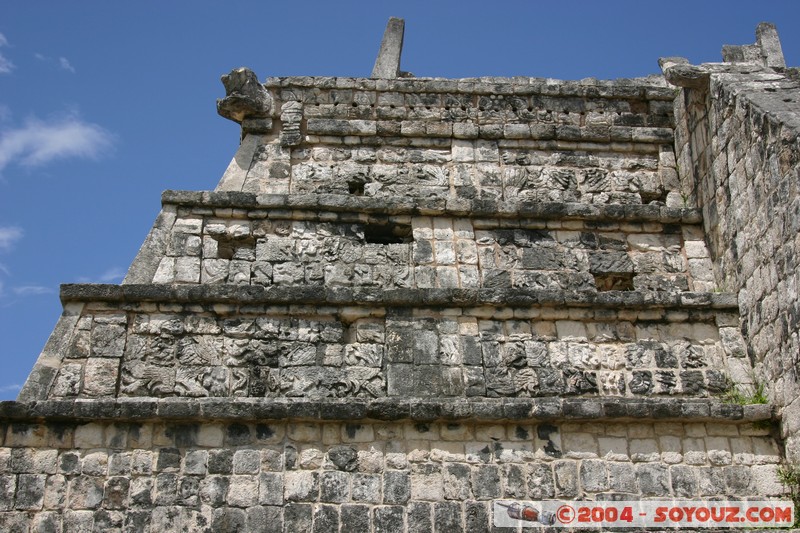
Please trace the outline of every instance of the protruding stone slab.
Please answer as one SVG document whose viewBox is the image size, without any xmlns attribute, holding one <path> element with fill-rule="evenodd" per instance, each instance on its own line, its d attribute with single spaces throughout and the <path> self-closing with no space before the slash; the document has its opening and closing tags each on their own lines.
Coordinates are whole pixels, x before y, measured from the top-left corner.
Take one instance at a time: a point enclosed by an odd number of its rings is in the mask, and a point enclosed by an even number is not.
<svg viewBox="0 0 800 533">
<path fill-rule="evenodd" d="M 400 74 L 400 63 L 403 43 L 404 31 L 404 20 L 396 17 L 391 17 L 388 22 L 381 44 L 378 56 L 375 63 L 371 76 L 373 78 L 397 78 Z"/>
<path fill-rule="evenodd" d="M 643 309 L 736 309 L 736 296 L 726 293 L 705 293 L 685 292 L 672 294 L 654 291 L 578 291 L 519 288 L 495 288 L 465 289 L 461 288 L 399 289 L 388 290 L 375 288 L 266 286 L 229 284 L 192 285 L 188 284 L 136 284 L 116 285 L 94 284 L 62 284 L 60 296 L 63 303 L 76 302 L 135 302 L 234 304 L 240 305 L 261 304 L 305 304 L 343 306 L 351 305 L 401 307 L 421 307 L 439 306 L 462 307 L 482 306 L 499 307 L 565 306 L 576 307 Z"/>
<path fill-rule="evenodd" d="M 702 89 L 707 87 L 710 75 L 708 71 L 699 66 L 691 65 L 686 58 L 678 57 L 659 58 L 659 64 L 665 77 L 669 83 L 681 87 Z"/>
<path fill-rule="evenodd" d="M 217 100 L 217 110 L 220 115 L 236 122 L 242 123 L 245 119 L 268 118 L 272 107 L 272 98 L 269 93 L 258 80 L 254 72 L 245 67 L 232 70 L 229 74 L 222 76 L 221 80 L 226 90 L 226 98 Z"/>
</svg>

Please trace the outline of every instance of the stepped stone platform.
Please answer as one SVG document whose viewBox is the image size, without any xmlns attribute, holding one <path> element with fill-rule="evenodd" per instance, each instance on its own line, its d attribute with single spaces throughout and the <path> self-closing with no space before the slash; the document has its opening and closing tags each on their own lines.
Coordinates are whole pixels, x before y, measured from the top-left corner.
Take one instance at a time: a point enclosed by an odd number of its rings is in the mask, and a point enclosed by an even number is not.
<svg viewBox="0 0 800 533">
<path fill-rule="evenodd" d="M 664 75 L 632 80 L 568 82 L 535 78 L 416 79 L 399 71 L 403 21 L 392 20 L 371 78 L 269 77 L 263 84 L 246 68 L 222 77 L 227 95 L 216 104 L 220 114 L 242 124 L 241 146 L 214 192 L 165 191 L 161 212 L 121 285 L 63 285 L 64 312 L 16 402 L 0 402 L 0 531 L 216 531 L 415 532 L 494 531 L 494 500 L 786 499 L 792 489 L 779 482 L 778 469 L 800 459 L 797 372 L 798 307 L 796 270 L 800 99 L 797 70 L 785 68 L 773 25 L 759 25 L 756 44 L 724 48 L 725 63 L 694 66 L 678 57 L 661 60 Z M 744 399 L 763 387 L 771 403 L 744 405 L 724 401 L 734 390 Z"/>
</svg>

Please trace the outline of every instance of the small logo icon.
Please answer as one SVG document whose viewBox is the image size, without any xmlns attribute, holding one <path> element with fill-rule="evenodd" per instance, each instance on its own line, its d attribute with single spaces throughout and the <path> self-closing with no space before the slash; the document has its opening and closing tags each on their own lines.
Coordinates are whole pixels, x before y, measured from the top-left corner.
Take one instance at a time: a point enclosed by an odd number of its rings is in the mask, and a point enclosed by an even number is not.
<svg viewBox="0 0 800 533">
<path fill-rule="evenodd" d="M 561 523 L 566 524 L 572 523 L 575 519 L 576 513 L 574 508 L 569 505 L 563 505 L 556 510 L 556 516 Z"/>
<path fill-rule="evenodd" d="M 553 513 L 545 512 L 528 505 L 521 505 L 518 503 L 506 504 L 497 502 L 498 506 L 506 508 L 508 516 L 513 519 L 540 523 L 544 525 L 554 525 L 556 516 Z"/>
</svg>

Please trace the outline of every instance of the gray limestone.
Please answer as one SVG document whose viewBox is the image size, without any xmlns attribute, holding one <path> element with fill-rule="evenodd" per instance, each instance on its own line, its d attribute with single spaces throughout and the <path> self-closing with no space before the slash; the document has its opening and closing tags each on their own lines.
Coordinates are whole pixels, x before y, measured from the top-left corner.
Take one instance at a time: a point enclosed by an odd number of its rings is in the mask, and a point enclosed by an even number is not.
<svg viewBox="0 0 800 533">
<path fill-rule="evenodd" d="M 798 349 L 796 292 L 798 113 L 796 76 L 785 65 L 774 25 L 759 24 L 755 44 L 724 47 L 724 63 L 693 65 L 678 57 L 661 59 L 664 76 L 632 80 L 564 82 L 537 78 L 406 79 L 400 69 L 404 21 L 392 18 L 387 26 L 372 78 L 267 78 L 263 83 L 244 67 L 223 77 L 226 97 L 218 101 L 218 113 L 242 125 L 241 145 L 215 191 L 165 191 L 162 211 L 122 285 L 64 285 L 60 295 L 66 309 L 16 402 L 0 402 L 0 531 L 26 531 L 491 531 L 493 500 L 782 497 L 787 491 L 777 478 L 780 463 L 799 457 L 798 388 L 790 372 Z M 740 405 L 723 400 L 738 394 L 744 404 L 762 389 L 775 404 Z"/>
<path fill-rule="evenodd" d="M 400 74 L 400 64 L 402 51 L 405 23 L 403 19 L 391 17 L 388 22 L 380 47 L 377 59 L 373 68 L 371 78 L 397 78 Z"/>
</svg>

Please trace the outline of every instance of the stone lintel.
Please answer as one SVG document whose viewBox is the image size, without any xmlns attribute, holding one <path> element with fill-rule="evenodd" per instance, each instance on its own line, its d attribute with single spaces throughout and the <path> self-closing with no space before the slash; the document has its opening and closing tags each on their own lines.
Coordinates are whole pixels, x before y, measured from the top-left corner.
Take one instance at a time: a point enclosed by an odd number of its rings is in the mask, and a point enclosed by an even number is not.
<svg viewBox="0 0 800 533">
<path fill-rule="evenodd" d="M 501 307 L 547 307 L 551 306 L 653 309 L 695 309 L 738 310 L 735 294 L 686 292 L 673 294 L 645 291 L 578 291 L 521 289 L 406 289 L 291 287 L 226 284 L 201 285 L 189 284 L 182 285 L 138 284 L 115 285 L 93 284 L 63 284 L 61 288 L 61 302 L 109 302 L 130 303 L 145 302 L 186 303 L 263 304 L 346 306 L 354 305 L 376 307 L 444 307 L 451 308 L 480 306 Z"/>
<path fill-rule="evenodd" d="M 375 197 L 327 194 L 305 194 L 301 195 L 259 194 L 240 192 L 203 192 L 166 190 L 162 195 L 162 205 L 216 208 L 240 208 L 258 210 L 272 209 L 284 212 L 288 210 L 310 210 L 317 213 L 336 212 L 401 215 L 509 218 L 518 219 L 615 221 L 699 224 L 702 220 L 702 210 L 695 208 L 681 208 L 642 204 L 622 204 L 598 205 L 579 203 L 565 203 L 482 199 L 468 200 L 460 198 L 440 198 L 434 199 Z"/>
<path fill-rule="evenodd" d="M 740 405 L 725 403 L 716 399 L 646 398 L 587 397 L 572 398 L 547 397 L 549 398 L 458 400 L 452 399 L 340 399 L 262 398 L 243 399 L 213 398 L 192 399 L 180 398 L 156 399 L 145 398 L 77 400 L 49 400 L 34 402 L 0 401 L 0 422 L 57 422 L 62 421 L 83 422 L 107 420 L 113 421 L 176 420 L 189 422 L 295 420 L 326 421 L 401 421 L 470 420 L 478 422 L 514 421 L 603 421 L 646 420 L 692 422 L 699 421 L 746 422 L 776 420 L 777 416 L 772 405 Z"/>
</svg>

